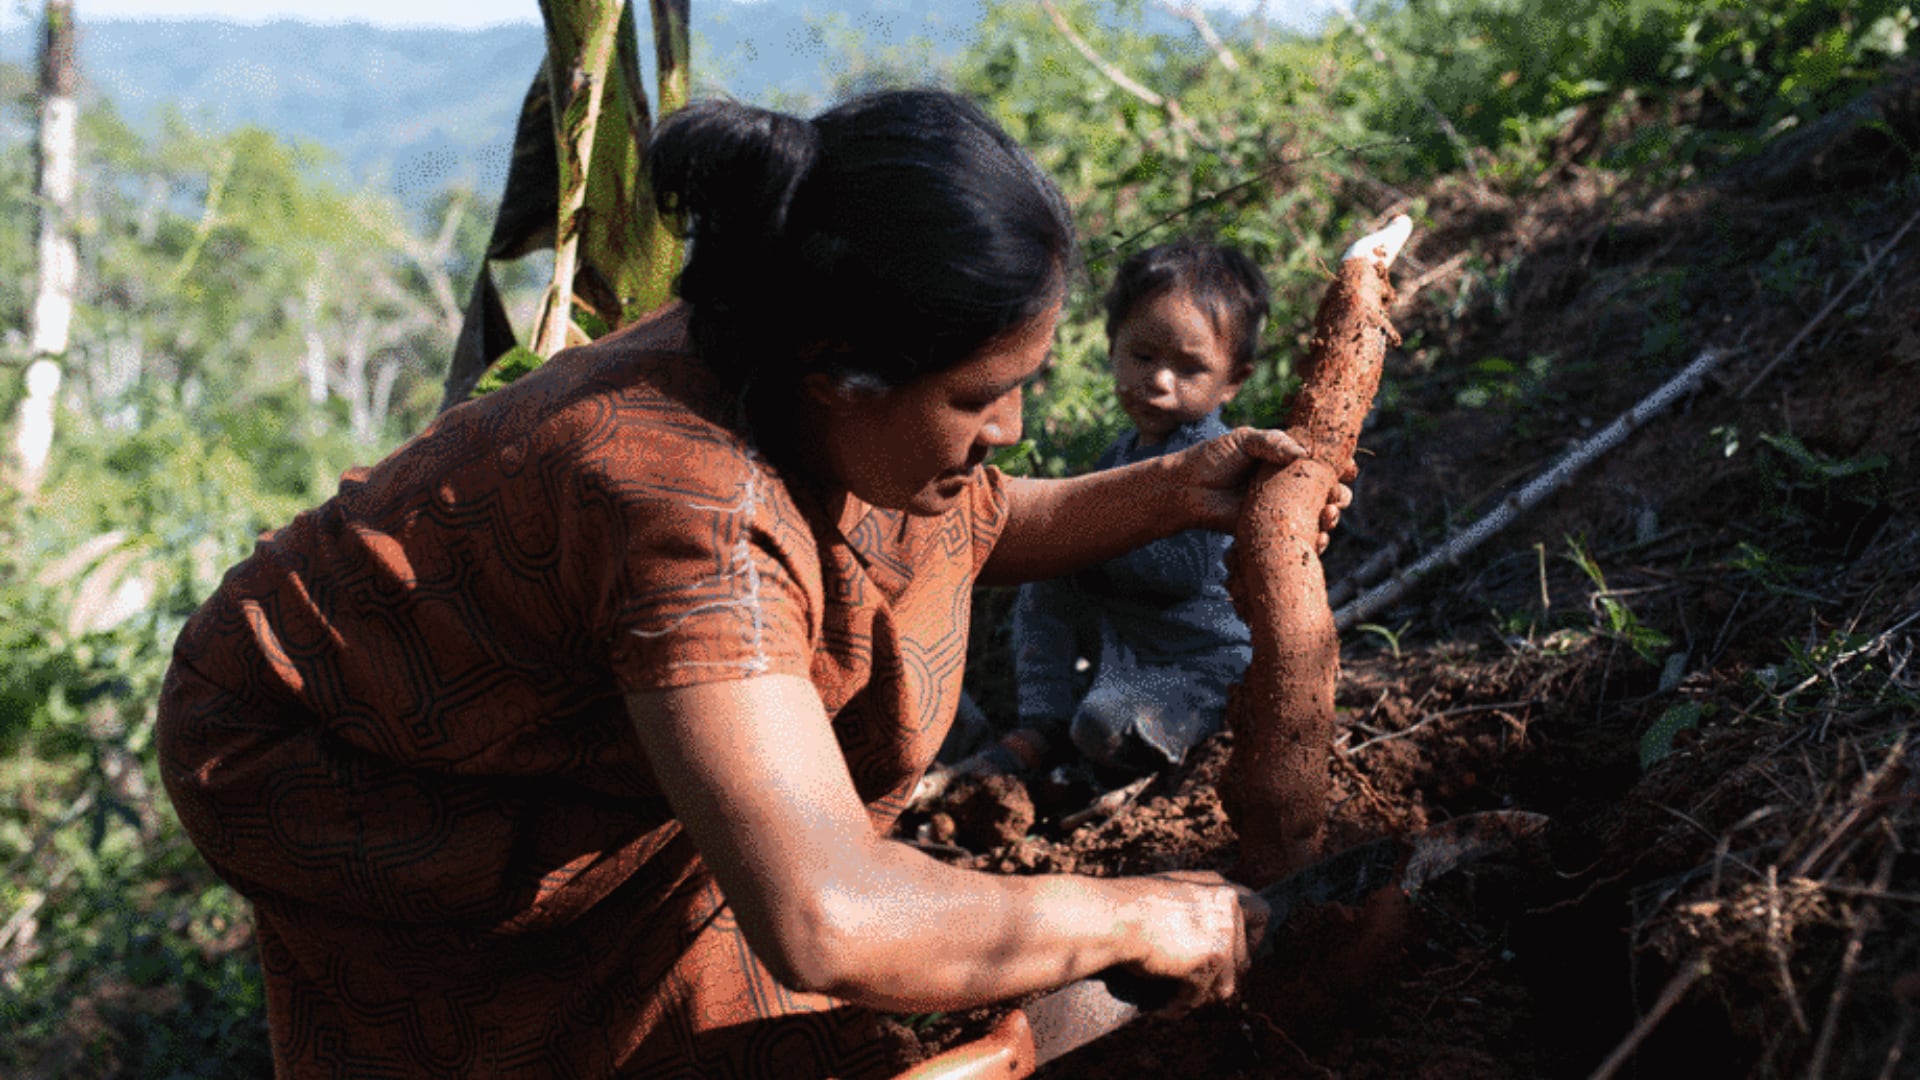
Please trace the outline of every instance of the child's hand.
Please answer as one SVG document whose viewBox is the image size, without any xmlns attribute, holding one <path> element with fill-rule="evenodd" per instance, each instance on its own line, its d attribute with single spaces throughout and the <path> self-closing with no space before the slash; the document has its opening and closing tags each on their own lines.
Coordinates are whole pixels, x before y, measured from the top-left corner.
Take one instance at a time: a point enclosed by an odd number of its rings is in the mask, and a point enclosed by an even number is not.
<svg viewBox="0 0 1920 1080">
<path fill-rule="evenodd" d="M 1195 508 L 1200 526 L 1230 533 L 1235 529 L 1252 475 L 1260 465 L 1270 463 L 1282 468 L 1307 455 L 1304 447 L 1285 431 L 1240 427 L 1212 440 L 1182 452 L 1181 470 L 1186 473 L 1182 490 L 1197 500 Z M 1316 551 L 1324 551 L 1345 507 L 1351 504 L 1352 492 L 1345 482 L 1357 474 L 1354 464 L 1350 461 L 1340 470 L 1339 479 L 1329 491 L 1328 503 L 1322 511 Z"/>
</svg>

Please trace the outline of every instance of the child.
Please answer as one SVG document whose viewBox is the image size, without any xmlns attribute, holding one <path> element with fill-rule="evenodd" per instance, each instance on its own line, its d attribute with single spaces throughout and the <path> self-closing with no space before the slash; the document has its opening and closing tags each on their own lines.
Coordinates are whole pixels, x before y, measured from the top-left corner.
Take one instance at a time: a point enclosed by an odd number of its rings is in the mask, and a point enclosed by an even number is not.
<svg viewBox="0 0 1920 1080">
<path fill-rule="evenodd" d="M 1229 599 L 1223 556 L 1232 539 L 1227 534 L 1195 529 L 1158 541 L 1071 577 L 1024 585 L 1016 603 L 1013 625 L 1020 728 L 1002 746 L 1061 746 L 1066 739 L 1107 776 L 1143 773 L 1182 761 L 1187 751 L 1221 727 L 1228 687 L 1242 676 L 1251 656 L 1249 633 Z M 1133 425 L 1097 460 L 1096 469 L 1112 468 L 1183 449 L 1228 432 L 1219 415 L 1250 375 L 1268 306 L 1266 278 L 1250 259 L 1232 248 L 1186 239 L 1141 251 L 1124 261 L 1104 301 L 1117 398 Z"/>
</svg>

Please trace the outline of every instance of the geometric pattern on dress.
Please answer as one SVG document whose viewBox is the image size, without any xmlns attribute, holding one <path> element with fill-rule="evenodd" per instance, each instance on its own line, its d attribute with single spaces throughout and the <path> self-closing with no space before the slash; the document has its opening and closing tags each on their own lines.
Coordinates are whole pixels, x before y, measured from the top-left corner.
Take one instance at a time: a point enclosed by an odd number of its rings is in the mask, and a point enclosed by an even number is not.
<svg viewBox="0 0 1920 1080">
<path fill-rule="evenodd" d="M 828 521 L 823 494 L 790 485 L 744 441 L 726 395 L 688 350 L 685 308 L 675 304 L 647 322 L 556 358 L 505 389 L 452 410 L 378 464 L 344 474 L 337 496 L 266 536 L 183 628 L 162 694 L 158 746 L 164 782 L 197 849 L 255 907 L 277 1071 L 294 1076 L 470 1075 L 760 1077 L 885 1075 L 894 1067 L 867 1012 L 781 986 L 751 952 L 718 888 L 662 798 L 623 704 L 626 692 L 785 671 L 814 681 L 876 830 L 889 827 L 941 742 L 959 700 L 972 584 L 1006 521 L 1004 478 L 987 468 L 952 511 L 923 518 L 858 505 Z"/>
</svg>

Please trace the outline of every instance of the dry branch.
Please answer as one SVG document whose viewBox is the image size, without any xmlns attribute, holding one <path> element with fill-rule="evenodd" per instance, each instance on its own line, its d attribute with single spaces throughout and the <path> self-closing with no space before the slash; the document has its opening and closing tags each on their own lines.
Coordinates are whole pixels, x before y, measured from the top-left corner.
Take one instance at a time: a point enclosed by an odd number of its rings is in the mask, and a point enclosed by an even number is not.
<svg viewBox="0 0 1920 1080">
<path fill-rule="evenodd" d="M 1093 67 L 1116 86 L 1144 103 L 1165 113 L 1176 129 L 1204 145 L 1207 141 L 1176 99 L 1159 94 L 1134 80 L 1121 69 L 1102 56 L 1075 30 L 1052 0 L 1039 0 L 1040 5 L 1063 36 Z M 1184 147 L 1175 146 L 1175 157 L 1184 156 Z"/>
<path fill-rule="evenodd" d="M 1848 943 L 1843 953 L 1840 970 L 1806 1075 L 1812 1080 L 1826 1076 L 1826 1064 L 1831 1054 L 1853 980 L 1860 966 L 1861 954 L 1868 930 L 1876 921 L 1872 909 L 1853 913 Z M 1873 884 L 1873 888 L 1884 890 L 1889 883 L 1898 846 L 1890 845 L 1884 850 Z"/>
<path fill-rule="evenodd" d="M 1328 604 L 1335 606 L 1342 605 L 1391 570 L 1400 557 L 1402 545 L 1397 541 L 1392 541 L 1377 550 L 1346 576 L 1328 588 Z"/>
<path fill-rule="evenodd" d="M 1162 0 L 1161 6 L 1169 12 L 1188 21 L 1226 69 L 1237 72 L 1241 69 L 1241 64 L 1216 31 L 1206 14 L 1193 0 Z"/>
<path fill-rule="evenodd" d="M 1824 305 L 1793 339 L 1762 367 L 1737 396 L 1743 399 L 1761 384 L 1838 306 L 1851 292 L 1898 244 L 1920 219 L 1920 211 L 1916 211 L 1881 249 L 1870 257 L 1849 282 Z"/>
<path fill-rule="evenodd" d="M 1608 1057 L 1590 1076 L 1589 1080 L 1610 1080 L 1633 1055 L 1651 1032 L 1679 1002 L 1696 981 L 1710 973 L 1712 967 L 1705 961 L 1697 958 L 1688 962 L 1668 983 L 1653 1007 L 1636 1025 Z"/>
<path fill-rule="evenodd" d="M 1580 469 L 1624 441 L 1628 434 L 1698 388 L 1702 380 L 1731 354 L 1708 349 L 1670 380 L 1655 390 L 1593 437 L 1575 447 L 1550 469 L 1505 499 L 1498 506 L 1445 544 L 1337 611 L 1334 617 L 1336 628 L 1345 630 L 1365 621 L 1406 594 L 1412 586 L 1438 568 L 1456 562 L 1548 496 L 1567 484 Z"/>
</svg>

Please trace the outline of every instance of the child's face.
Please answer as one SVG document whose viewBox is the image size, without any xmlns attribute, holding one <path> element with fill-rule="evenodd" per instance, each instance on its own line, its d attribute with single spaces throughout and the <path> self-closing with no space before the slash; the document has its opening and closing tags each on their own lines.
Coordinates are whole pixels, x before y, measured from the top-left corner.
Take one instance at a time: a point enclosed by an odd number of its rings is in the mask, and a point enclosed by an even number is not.
<svg viewBox="0 0 1920 1080">
<path fill-rule="evenodd" d="M 1136 305 L 1117 326 L 1110 347 L 1119 402 L 1140 433 L 1140 443 L 1151 446 L 1162 442 L 1180 425 L 1199 419 L 1234 398 L 1248 373 L 1235 367 L 1231 345 L 1205 308 L 1195 302 L 1189 291 L 1175 287 Z"/>
</svg>

